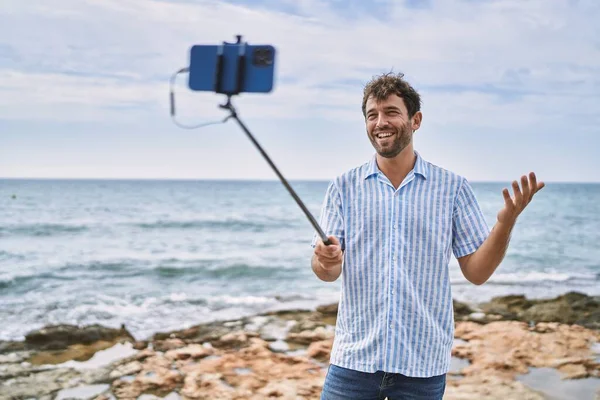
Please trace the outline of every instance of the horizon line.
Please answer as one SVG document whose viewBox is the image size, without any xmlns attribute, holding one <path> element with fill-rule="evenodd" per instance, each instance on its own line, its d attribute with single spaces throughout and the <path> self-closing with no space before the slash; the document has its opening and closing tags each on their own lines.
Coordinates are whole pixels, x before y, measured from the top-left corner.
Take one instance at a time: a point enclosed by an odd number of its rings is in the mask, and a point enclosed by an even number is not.
<svg viewBox="0 0 600 400">
<path fill-rule="evenodd" d="M 189 182 L 200 182 L 204 181 L 211 182 L 217 181 L 234 182 L 282 182 L 277 178 L 173 178 L 175 177 L 165 178 L 151 177 L 147 178 L 143 177 L 4 177 L 0 176 L 0 180 L 25 181 L 145 181 Z M 560 184 L 600 184 L 600 180 L 596 181 L 585 181 L 541 180 L 545 183 Z M 318 178 L 285 178 L 289 182 L 328 182 L 332 179 Z M 469 182 L 476 183 L 501 183 L 512 182 L 512 180 L 480 180 L 467 178 Z"/>
</svg>

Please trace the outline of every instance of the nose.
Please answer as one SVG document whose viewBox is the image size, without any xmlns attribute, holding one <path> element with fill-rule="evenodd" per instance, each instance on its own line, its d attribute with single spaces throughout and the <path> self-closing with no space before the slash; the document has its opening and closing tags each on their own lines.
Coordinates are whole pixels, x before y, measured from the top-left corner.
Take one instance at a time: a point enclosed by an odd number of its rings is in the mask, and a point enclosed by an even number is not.
<svg viewBox="0 0 600 400">
<path fill-rule="evenodd" d="M 388 125 L 387 118 L 388 117 L 384 114 L 386 113 L 380 113 L 378 116 L 376 124 L 376 128 L 379 128 L 384 127 Z"/>
</svg>

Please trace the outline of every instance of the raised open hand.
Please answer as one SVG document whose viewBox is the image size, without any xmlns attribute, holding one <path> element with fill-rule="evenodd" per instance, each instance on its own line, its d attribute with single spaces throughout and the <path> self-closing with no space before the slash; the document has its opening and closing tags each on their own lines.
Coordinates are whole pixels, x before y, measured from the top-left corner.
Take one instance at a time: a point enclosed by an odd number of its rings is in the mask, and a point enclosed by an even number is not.
<svg viewBox="0 0 600 400">
<path fill-rule="evenodd" d="M 514 198 L 511 198 L 508 188 L 503 189 L 503 194 L 505 202 L 504 208 L 497 215 L 498 222 L 505 224 L 513 224 L 519 215 L 531 201 L 534 195 L 546 185 L 542 182 L 537 182 L 535 173 L 531 172 L 529 175 L 529 180 L 524 174 L 521 178 L 521 189 L 517 180 L 513 181 L 512 185 L 514 193 Z"/>
</svg>

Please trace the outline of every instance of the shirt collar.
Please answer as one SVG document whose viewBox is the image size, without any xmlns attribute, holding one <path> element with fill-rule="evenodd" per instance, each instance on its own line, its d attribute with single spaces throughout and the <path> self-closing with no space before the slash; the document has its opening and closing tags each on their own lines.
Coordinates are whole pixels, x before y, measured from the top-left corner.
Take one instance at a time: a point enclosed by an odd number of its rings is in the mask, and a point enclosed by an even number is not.
<svg viewBox="0 0 600 400">
<path fill-rule="evenodd" d="M 417 151 L 414 151 L 416 157 L 416 161 L 413 169 L 414 173 L 423 176 L 423 178 L 428 179 L 429 167 L 427 163 L 420 155 Z M 364 180 L 372 176 L 376 176 L 381 172 L 377 164 L 376 155 L 374 155 L 369 162 L 365 171 Z"/>
</svg>

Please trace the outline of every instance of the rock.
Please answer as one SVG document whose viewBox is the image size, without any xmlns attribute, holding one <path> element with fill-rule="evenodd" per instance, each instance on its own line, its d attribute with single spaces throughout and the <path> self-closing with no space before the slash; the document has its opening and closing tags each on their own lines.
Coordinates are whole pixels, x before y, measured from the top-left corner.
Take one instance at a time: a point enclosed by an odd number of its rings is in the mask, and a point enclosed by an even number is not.
<svg viewBox="0 0 600 400">
<path fill-rule="evenodd" d="M 36 398 L 41 396 L 50 394 L 63 388 L 64 383 L 78 377 L 78 373 L 74 371 L 65 369 L 58 369 L 54 370 L 41 371 L 37 373 L 30 373 L 12 378 L 7 379 L 3 377 L 0 394 L 7 399 Z"/>
<path fill-rule="evenodd" d="M 299 333 L 292 333 L 288 334 L 287 340 L 290 342 L 302 344 L 309 344 L 318 341 L 322 341 L 333 338 L 334 334 L 333 330 L 322 327 L 318 327 L 313 330 L 306 330 Z"/>
<path fill-rule="evenodd" d="M 444 396 L 444 400 L 478 400 L 482 399 L 491 400 L 505 400 L 509 399 L 528 400 L 545 400 L 546 398 L 541 394 L 532 390 L 520 382 L 509 380 L 493 375 L 488 375 L 484 376 L 471 376 L 459 379 L 448 379 L 446 389 Z"/>
<path fill-rule="evenodd" d="M 60 390 L 80 385 L 109 384 L 112 391 L 103 394 L 104 398 L 131 399 L 160 398 L 176 393 L 186 399 L 319 399 L 333 342 L 337 303 L 310 311 L 296 310 L 275 312 L 253 317 L 209 323 L 174 332 L 156 334 L 151 340 L 135 343 L 138 353 L 105 368 L 80 371 L 61 369 L 47 370 L 25 362 L 46 357 L 87 357 L 110 341 L 97 340 L 89 344 L 75 343 L 103 336 L 97 332 L 86 337 L 82 331 L 87 329 L 63 325 L 51 327 L 54 331 L 32 332 L 29 342 L 0 342 L 0 349 L 10 349 L 0 357 L 0 399 L 9 389 L 11 398 L 36 398 L 49 400 Z M 528 300 L 523 296 L 508 296 L 494 299 L 484 309 L 455 301 L 456 337 L 453 355 L 470 361 L 456 378 L 450 373 L 444 400 L 493 399 L 515 399 L 536 400 L 544 398 L 515 380 L 516 376 L 526 373 L 532 367 L 548 367 L 557 369 L 565 380 L 600 376 L 600 366 L 590 348 L 600 341 L 600 332 L 577 325 L 569 325 L 553 321 L 532 323 L 530 318 L 557 319 L 554 313 L 564 313 L 568 320 L 585 320 L 587 325 L 594 322 L 596 298 L 574 293 L 550 300 Z M 50 343 L 51 348 L 65 346 L 59 351 L 39 351 Z M 61 343 L 56 337 L 61 330 L 69 337 Z"/>
<path fill-rule="evenodd" d="M 474 312 L 474 311 L 468 304 L 454 300 L 453 299 L 454 317 L 456 321 L 463 320 L 465 320 L 468 316 Z"/>
<path fill-rule="evenodd" d="M 336 316 L 338 312 L 338 303 L 333 303 L 335 304 L 326 305 L 317 307 L 317 312 L 327 316 Z"/>
<path fill-rule="evenodd" d="M 109 372 L 108 369 L 98 369 L 90 371 L 81 372 L 70 369 L 61 368 L 59 369 L 44 369 L 27 367 L 23 367 L 19 370 L 13 370 L 13 377 L 7 378 L 6 376 L 2 377 L 0 387 L 0 398 L 5 399 L 16 399 L 39 398 L 50 395 L 62 389 L 80 385 L 107 381 Z"/>
<path fill-rule="evenodd" d="M 324 362 L 330 360 L 330 354 L 333 343 L 333 339 L 328 340 L 320 341 L 311 343 L 307 350 L 307 356 Z"/>
<path fill-rule="evenodd" d="M 102 340 L 94 342 L 90 344 L 73 344 L 64 349 L 49 351 L 41 351 L 37 352 L 30 357 L 28 361 L 35 365 L 51 365 L 60 364 L 72 360 L 80 362 L 86 361 L 93 357 L 98 351 L 105 350 L 110 348 L 120 341 L 118 337 L 112 341 L 106 341 Z"/>
<path fill-rule="evenodd" d="M 240 348 L 248 345 L 249 337 L 257 337 L 258 333 L 252 332 L 237 331 L 225 335 L 218 340 L 214 345 L 215 347 L 224 348 Z"/>
<path fill-rule="evenodd" d="M 137 361 L 133 361 L 119 366 L 117 368 L 110 372 L 109 377 L 112 379 L 116 379 L 120 378 L 124 376 L 136 374 L 142 370 L 142 366 L 141 362 Z"/>
<path fill-rule="evenodd" d="M 184 341 L 178 338 L 170 338 L 165 340 L 158 340 L 153 343 L 153 348 L 155 351 L 164 352 L 175 349 L 183 347 L 187 344 Z"/>
<path fill-rule="evenodd" d="M 171 392 L 181 385 L 184 380 L 184 376 L 179 370 L 172 368 L 172 362 L 157 353 L 155 356 L 146 358 L 143 362 L 140 370 L 132 381 L 126 381 L 121 379 L 115 380 L 112 384 L 112 390 L 117 398 L 136 398 L 146 392 L 152 392 L 157 395 L 164 396 Z"/>
<path fill-rule="evenodd" d="M 0 354 L 16 352 L 28 350 L 26 345 L 25 342 L 7 341 L 0 341 Z"/>
<path fill-rule="evenodd" d="M 194 360 L 200 359 L 214 354 L 215 352 L 212 347 L 204 346 L 197 344 L 193 344 L 188 346 L 178 349 L 168 351 L 164 357 L 172 361 L 181 360 L 193 359 Z"/>
<path fill-rule="evenodd" d="M 512 380 L 516 375 L 527 373 L 530 367 L 557 367 L 574 376 L 599 376 L 600 365 L 594 361 L 591 346 L 600 340 L 600 333 L 578 326 L 541 324 L 530 328 L 525 322 L 511 321 L 501 321 L 482 325 L 471 322 L 458 322 L 455 331 L 455 336 L 467 342 L 455 345 L 451 351 L 454 356 L 467 359 L 472 363 L 461 371 L 467 376 L 476 375 L 482 376 L 487 374 L 499 376 Z M 584 367 L 585 375 L 580 367 L 573 367 L 578 364 Z"/>
<path fill-rule="evenodd" d="M 133 344 L 133 348 L 136 350 L 142 350 L 148 347 L 148 342 L 146 341 L 137 341 Z"/>
<path fill-rule="evenodd" d="M 65 349 L 69 346 L 75 344 L 91 344 L 98 341 L 114 342 L 117 340 L 125 340 L 134 342 L 135 340 L 132 335 L 122 325 L 121 329 L 114 329 L 96 325 L 81 327 L 73 325 L 57 325 L 53 326 L 48 326 L 39 330 L 28 333 L 25 337 L 25 342 L 29 348 L 45 350 L 58 350 Z"/>
<path fill-rule="evenodd" d="M 580 364 L 567 364 L 557 368 L 561 374 L 563 379 L 579 379 L 586 378 L 590 376 L 590 372 L 586 369 L 586 365 Z"/>
<path fill-rule="evenodd" d="M 506 296 L 493 298 L 490 302 L 485 303 L 481 305 L 481 309 L 487 314 L 497 314 L 508 320 L 517 320 L 527 322 L 557 322 L 565 324 L 577 324 L 592 329 L 600 329 L 600 297 L 594 297 L 575 292 L 570 292 L 556 298 L 552 299 L 529 300 L 522 296 Z"/>
</svg>

